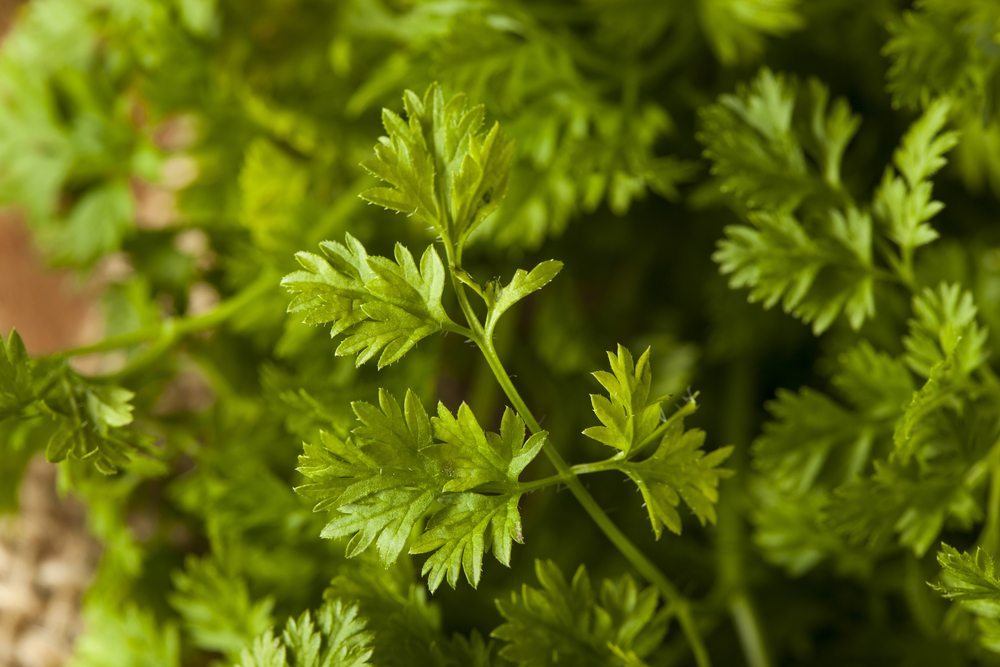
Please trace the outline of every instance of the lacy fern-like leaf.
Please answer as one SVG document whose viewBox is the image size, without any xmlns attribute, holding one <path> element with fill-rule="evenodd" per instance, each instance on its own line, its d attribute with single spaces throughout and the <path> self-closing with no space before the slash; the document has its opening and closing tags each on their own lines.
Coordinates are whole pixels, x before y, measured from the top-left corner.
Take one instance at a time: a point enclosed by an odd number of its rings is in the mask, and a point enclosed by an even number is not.
<svg viewBox="0 0 1000 667">
<path fill-rule="evenodd" d="M 749 287 L 749 300 L 762 302 L 766 309 L 780 303 L 785 311 L 811 324 L 815 333 L 822 333 L 843 313 L 855 330 L 874 313 L 874 273 L 872 253 L 872 222 L 868 215 L 850 208 L 845 214 L 833 211 L 824 225 L 810 229 L 790 215 L 759 212 L 748 215 L 750 225 L 730 226 L 713 257 L 719 264 L 722 272 L 730 275 L 730 286 L 734 288 Z"/>
<path fill-rule="evenodd" d="M 627 348 L 619 345 L 617 353 L 607 353 L 612 372 L 598 371 L 593 374 L 609 396 L 591 395 L 592 407 L 602 426 L 589 427 L 583 434 L 619 451 L 608 463 L 609 467 L 623 472 L 636 484 L 643 497 L 656 538 L 660 538 L 664 526 L 676 534 L 681 532 L 680 517 L 676 509 L 682 499 L 702 523 L 714 522 L 718 483 L 729 472 L 719 467 L 731 453 L 732 447 L 724 447 L 706 454 L 702 448 L 706 435 L 699 429 L 685 431 L 682 420 L 698 408 L 693 399 L 664 421 L 659 398 L 650 399 L 651 374 L 648 348 L 636 363 Z"/>
<path fill-rule="evenodd" d="M 629 350 L 619 344 L 616 353 L 607 352 L 611 372 L 597 371 L 592 374 L 606 391 L 607 397 L 597 394 L 591 394 L 592 408 L 603 426 L 595 426 L 582 431 L 585 435 L 627 455 L 635 448 L 647 443 L 646 441 L 660 423 L 662 414 L 660 406 L 661 399 L 650 400 L 649 394 L 651 385 L 650 350 L 646 348 L 636 364 Z"/>
<path fill-rule="evenodd" d="M 369 202 L 413 216 L 422 223 L 432 228 L 449 243 L 459 248 L 472 231 L 494 211 L 505 194 L 513 152 L 511 143 L 502 135 L 498 123 L 484 131 L 484 110 L 482 106 L 470 106 L 462 94 L 446 99 L 439 85 L 431 85 L 422 98 L 410 90 L 403 94 L 405 118 L 385 108 L 381 117 L 387 134 L 375 147 L 375 157 L 364 165 L 371 174 L 383 181 L 385 185 L 366 190 L 362 195 Z"/>
<path fill-rule="evenodd" d="M 244 650 L 238 667 L 363 667 L 371 664 L 373 635 L 366 628 L 366 620 L 359 615 L 358 606 L 346 604 L 338 600 L 326 601 L 315 614 L 315 618 L 307 611 L 297 618 L 289 619 L 280 637 L 275 637 L 273 631 L 269 630 L 254 641 L 252 647 Z"/>
<path fill-rule="evenodd" d="M 712 172 L 720 181 L 720 188 L 748 209 L 791 211 L 810 198 L 830 199 L 840 187 L 840 164 L 844 151 L 857 130 L 859 122 L 844 100 L 829 101 L 829 91 L 816 81 L 803 87 L 764 68 L 750 84 L 739 89 L 735 95 L 725 95 L 701 112 L 701 129 L 698 135 L 712 164 Z"/>
<path fill-rule="evenodd" d="M 914 298 L 913 305 L 914 318 L 910 322 L 910 331 L 904 339 L 907 363 L 916 373 L 929 378 L 934 367 L 949 361 L 953 362 L 955 371 L 962 375 L 969 375 L 986 361 L 987 332 L 976 322 L 977 310 L 972 295 L 956 284 L 941 284 L 935 289 L 928 288 Z"/>
<path fill-rule="evenodd" d="M 955 602 L 958 606 L 972 614 L 976 621 L 979 643 L 993 653 L 1000 653 L 1000 580 L 996 558 L 978 546 L 973 552 L 963 552 L 943 543 L 936 559 L 942 570 L 940 582 L 929 585 L 944 597 Z"/>
<path fill-rule="evenodd" d="M 765 425 L 763 434 L 753 443 L 756 468 L 769 479 L 771 485 L 802 492 L 812 487 L 831 460 L 846 466 L 847 475 L 858 473 L 877 443 L 886 441 L 892 433 L 893 425 L 903 412 L 914 391 L 913 379 L 902 361 L 863 343 L 838 356 L 839 369 L 832 379 L 836 392 L 832 395 L 807 387 L 795 392 L 780 389 L 775 399 L 766 404 L 772 419 Z"/>
<path fill-rule="evenodd" d="M 505 285 L 493 281 L 487 285 L 486 298 L 488 312 L 485 324 L 485 328 L 488 333 L 492 334 L 501 316 L 511 307 L 534 292 L 541 289 L 555 278 L 563 267 L 563 263 L 555 260 L 547 260 L 540 263 L 530 271 L 517 269 L 510 282 Z"/>
<path fill-rule="evenodd" d="M 874 211 L 887 224 L 890 238 L 906 253 L 935 240 L 939 235 L 929 222 L 943 207 L 942 203 L 932 199 L 932 184 L 929 179 L 946 164 L 944 154 L 958 142 L 957 133 L 942 131 L 948 119 L 950 104 L 947 100 L 938 100 L 912 125 L 894 154 L 893 161 L 898 174 L 888 169 L 875 196 Z"/>
<path fill-rule="evenodd" d="M 25 422 L 48 436 L 45 452 L 49 461 L 58 462 L 71 458 L 86 461 L 101 473 L 110 475 L 127 466 L 136 455 L 151 454 L 153 450 L 150 438 L 130 427 L 133 421 L 133 392 L 123 387 L 91 380 L 74 371 L 65 360 L 57 357 L 35 361 L 29 359 L 19 336 L 13 331 L 6 340 L 0 338 L 0 422 L 9 418 L 32 419 Z"/>
<path fill-rule="evenodd" d="M 766 35 L 782 36 L 803 26 L 804 20 L 798 10 L 799 0 L 700 0 L 697 5 L 702 28 L 718 58 L 725 63 L 734 63 L 754 58 L 763 50 Z"/>
<path fill-rule="evenodd" d="M 408 545 L 411 553 L 431 553 L 422 568 L 432 591 L 445 579 L 454 587 L 462 571 L 473 586 L 479 584 L 483 555 L 491 549 L 499 561 L 508 565 L 512 543 L 523 541 L 518 504 L 520 496 L 518 477 L 542 447 L 546 436 L 542 432 L 525 439 L 525 424 L 509 410 L 505 412 L 499 433 L 486 433 L 464 403 L 455 415 L 441 404 L 432 421 L 413 392 L 407 392 L 403 407 L 385 390 L 380 391 L 378 407 L 362 402 L 353 404 L 360 425 L 345 439 L 324 432 L 318 444 L 306 444 L 299 468 L 307 480 L 298 490 L 316 502 L 316 510 L 333 513 L 322 535 L 331 538 L 350 537 L 346 553 L 355 557 L 374 543 L 384 564 L 392 563 Z M 428 520 L 417 536 L 410 538 L 423 518 Z"/>
<path fill-rule="evenodd" d="M 915 382 L 903 359 L 876 350 L 865 341 L 836 357 L 837 370 L 832 379 L 833 391 L 828 393 L 805 387 L 796 392 L 782 390 L 766 405 L 771 417 L 753 445 L 754 466 L 760 476 L 751 488 L 757 507 L 755 511 L 756 540 L 769 559 L 801 574 L 829 556 L 846 569 L 863 568 L 871 550 L 857 548 L 865 540 L 848 541 L 862 531 L 834 530 L 830 524 L 830 514 L 849 513 L 843 496 L 835 496 L 835 491 L 867 471 L 872 459 L 891 452 L 894 427 L 914 393 Z M 866 505 L 877 501 L 869 497 L 855 504 L 858 509 L 884 513 L 882 504 Z M 865 487 L 855 497 L 861 499 L 875 487 Z"/>
<path fill-rule="evenodd" d="M 615 581 L 605 580 L 599 592 L 594 591 L 586 570 L 581 566 L 569 582 L 557 566 L 549 561 L 538 561 L 535 568 L 539 587 L 525 586 L 507 600 L 498 600 L 497 605 L 505 621 L 492 635 L 505 643 L 499 655 L 524 667 L 541 667 L 554 664 L 588 666 L 625 665 L 633 666 L 646 665 L 645 659 L 660 645 L 665 633 L 667 617 L 658 604 L 658 596 L 653 588 L 641 589 L 627 576 Z"/>
<path fill-rule="evenodd" d="M 180 635 L 175 624 L 158 619 L 147 610 L 128 604 L 124 606 L 106 599 L 88 601 L 83 612 L 84 630 L 76 641 L 74 655 L 67 664 L 71 667 L 181 667 L 181 648 Z"/>
<path fill-rule="evenodd" d="M 422 339 L 436 332 L 454 325 L 444 311 L 441 300 L 445 279 L 444 266 L 433 247 L 426 248 L 418 266 L 410 252 L 400 244 L 396 244 L 394 261 L 380 256 L 369 256 L 361 243 L 348 234 L 343 244 L 330 241 L 322 243 L 323 256 L 305 252 L 295 255 L 303 269 L 284 277 L 282 284 L 292 297 L 288 312 L 298 314 L 306 324 L 330 324 L 333 337 L 342 336 L 337 355 L 356 355 L 358 366 L 377 356 L 380 368 L 399 360 Z"/>
<path fill-rule="evenodd" d="M 429 600 L 426 587 L 413 581 L 408 567 L 385 570 L 373 564 L 355 560 L 356 567 L 336 577 L 324 595 L 325 600 L 344 600 L 357 605 L 366 621 L 368 631 L 372 634 L 372 663 L 381 667 L 409 667 L 413 665 L 428 665 L 434 667 L 490 667 L 496 664 L 493 647 L 474 632 L 468 638 L 461 636 L 448 637 L 442 630 L 442 621 L 439 607 Z"/>
<path fill-rule="evenodd" d="M 33 381 L 31 369 L 31 363 L 22 340 L 16 331 L 11 331 L 6 340 L 0 337 L 0 420 L 17 413 L 34 399 Z"/>
<path fill-rule="evenodd" d="M 270 626 L 273 603 L 270 599 L 254 601 L 251 597 L 245 581 L 213 560 L 200 559 L 188 558 L 184 571 L 177 571 L 173 577 L 175 592 L 169 600 L 184 621 L 184 627 L 198 646 L 208 650 L 218 651 L 235 658 L 246 645 Z"/>
<path fill-rule="evenodd" d="M 956 284 L 942 284 L 935 290 L 928 288 L 913 299 L 914 318 L 909 322 L 909 331 L 903 342 L 906 350 L 906 361 L 913 371 L 926 378 L 926 382 L 914 394 L 896 428 L 895 437 L 896 452 L 906 460 L 924 445 L 932 443 L 938 436 L 937 427 L 946 410 L 960 415 L 971 374 L 985 362 L 987 333 L 976 321 L 977 310 L 970 293 L 964 292 Z"/>
</svg>

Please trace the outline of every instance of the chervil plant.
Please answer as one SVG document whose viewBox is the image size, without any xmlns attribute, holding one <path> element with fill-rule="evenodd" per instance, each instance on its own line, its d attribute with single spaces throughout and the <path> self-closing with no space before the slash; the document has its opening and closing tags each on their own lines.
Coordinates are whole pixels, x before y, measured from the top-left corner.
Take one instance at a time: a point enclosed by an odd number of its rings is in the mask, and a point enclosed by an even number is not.
<svg viewBox="0 0 1000 667">
<path fill-rule="evenodd" d="M 33 0 L 18 11 L 0 50 L 0 201 L 14 209 L 46 261 L 90 283 L 102 331 L 44 355 L 14 330 L 0 338 L 0 508 L 17 511 L 19 483 L 38 457 L 57 467 L 59 493 L 86 507 L 86 530 L 101 548 L 69 663 L 78 667 L 224 665 L 251 667 L 566 665 L 991 664 L 1000 660 L 1000 394 L 993 353 L 1000 324 L 998 5 L 991 0 L 888 2 L 765 0 L 460 0 Z"/>
<path fill-rule="evenodd" d="M 524 541 L 519 506 L 524 494 L 563 484 L 627 561 L 653 585 L 638 608 L 623 609 L 618 622 L 650 623 L 656 610 L 656 590 L 672 608 L 699 663 L 707 663 L 706 650 L 685 599 L 665 575 L 623 533 L 580 482 L 580 474 L 618 471 L 632 480 L 640 491 L 657 538 L 665 527 L 678 534 L 682 529 L 677 507 L 683 500 L 702 523 L 714 521 L 717 490 L 729 448 L 703 452 L 704 432 L 684 430 L 683 419 L 697 408 L 693 397 L 670 415 L 663 414 L 666 397 L 650 396 L 651 374 L 648 349 L 636 360 L 623 346 L 608 355 L 610 370 L 593 373 L 607 394 L 590 397 L 599 425 L 583 432 L 615 453 L 607 459 L 570 466 L 549 439 L 509 376 L 494 344 L 495 330 L 505 312 L 555 278 L 563 264 L 549 259 L 529 270 L 517 269 L 509 281 L 479 282 L 463 267 L 462 258 L 470 235 L 504 198 L 512 149 L 496 123 L 484 130 L 483 107 L 469 105 L 461 94 L 447 99 L 437 85 L 421 96 L 409 91 L 404 96 L 404 115 L 383 111 L 386 136 L 376 145 L 375 158 L 363 166 L 381 183 L 361 194 L 368 201 L 407 215 L 432 230 L 444 249 L 444 263 L 433 245 L 424 250 L 418 264 L 409 250 L 397 243 L 393 259 L 370 255 L 354 237 L 322 243 L 323 256 L 301 251 L 296 257 L 303 270 L 287 275 L 281 282 L 293 298 L 289 310 L 311 324 L 331 324 L 331 335 L 341 338 L 336 354 L 356 356 L 358 366 L 376 357 L 380 368 L 399 360 L 427 335 L 453 333 L 474 343 L 512 407 L 505 408 L 497 433 L 486 431 L 466 402 L 453 411 L 440 401 L 433 418 L 411 389 L 402 400 L 380 388 L 377 406 L 360 400 L 352 405 L 357 425 L 346 434 L 321 433 L 317 443 L 307 444 L 298 468 L 307 481 L 297 489 L 330 516 L 321 536 L 347 539 L 347 556 L 357 556 L 374 544 L 381 562 L 391 566 L 403 551 L 428 555 L 421 569 L 432 593 L 445 579 L 454 588 L 463 572 L 470 585 L 479 585 L 485 555 L 490 551 L 503 565 L 509 565 L 513 543 Z M 656 646 L 631 636 L 603 638 L 600 626 L 558 649 L 509 628 L 535 620 L 560 625 L 570 621 L 546 604 L 530 604 L 527 589 L 523 599 L 500 607 L 509 624 L 497 632 L 510 643 L 499 654 L 531 663 L 532 655 L 558 651 L 566 661 L 639 659 Z M 522 482 L 522 472 L 542 450 L 556 472 L 550 477 Z M 539 580 L 552 596 L 568 596 L 558 570 L 539 565 Z M 460 325 L 448 315 L 441 300 L 447 283 L 460 309 Z M 639 595 L 633 581 L 622 582 L 629 598 Z M 582 609 L 597 604 L 580 592 Z M 586 574 L 581 570 L 576 579 L 587 589 Z M 471 298 L 481 301 L 479 313 Z"/>
</svg>

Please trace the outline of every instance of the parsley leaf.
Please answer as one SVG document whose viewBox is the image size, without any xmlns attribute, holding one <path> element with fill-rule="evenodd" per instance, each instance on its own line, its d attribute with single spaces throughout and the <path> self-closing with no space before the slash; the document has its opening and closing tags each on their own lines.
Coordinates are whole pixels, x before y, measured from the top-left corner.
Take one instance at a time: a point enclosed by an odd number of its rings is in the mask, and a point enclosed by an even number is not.
<svg viewBox="0 0 1000 667">
<path fill-rule="evenodd" d="M 583 431 L 584 435 L 628 455 L 633 448 L 643 445 L 660 423 L 662 414 L 659 399 L 650 400 L 649 395 L 652 375 L 649 361 L 650 353 L 648 347 L 640 356 L 638 362 L 634 361 L 630 351 L 619 344 L 616 353 L 607 352 L 611 372 L 598 370 L 592 374 L 606 391 L 607 397 L 597 394 L 591 394 L 591 403 L 595 414 L 603 425 L 591 427 Z"/>
<path fill-rule="evenodd" d="M 492 282 L 487 285 L 486 296 L 488 310 L 485 327 L 488 334 L 492 334 L 501 316 L 511 307 L 534 292 L 541 289 L 555 278 L 563 267 L 563 263 L 555 260 L 547 260 L 538 264 L 530 272 L 518 268 L 509 283 L 502 285 L 497 282 Z"/>
<path fill-rule="evenodd" d="M 858 129 L 859 119 L 851 113 L 846 101 L 839 99 L 830 104 L 828 90 L 815 80 L 804 86 L 764 68 L 749 85 L 739 88 L 736 94 L 722 95 L 717 102 L 701 110 L 701 127 L 698 136 L 712 165 L 712 174 L 718 178 L 720 189 L 736 198 L 745 208 L 771 211 L 792 211 L 808 200 L 840 201 L 840 165 L 844 151 Z"/>
<path fill-rule="evenodd" d="M 323 256 L 305 252 L 296 253 L 296 258 L 303 269 L 285 276 L 281 283 L 292 296 L 288 311 L 299 315 L 305 324 L 331 324 L 331 335 L 344 337 L 335 352 L 339 355 L 355 355 L 358 366 L 378 356 L 378 368 L 397 362 L 422 339 L 436 332 L 456 326 L 447 315 L 441 302 L 445 279 L 444 267 L 436 251 L 430 245 L 423 254 L 418 267 L 411 253 L 401 244 L 395 245 L 394 260 L 379 256 L 370 256 L 359 241 L 348 234 L 344 243 L 327 241 L 321 244 Z"/>
<path fill-rule="evenodd" d="M 979 547 L 973 552 L 963 552 L 943 543 L 936 559 L 942 569 L 940 582 L 930 584 L 933 589 L 947 599 L 955 602 L 975 617 L 979 633 L 979 640 L 989 651 L 1000 652 L 1000 581 L 996 559 L 985 550 Z"/>
<path fill-rule="evenodd" d="M 483 554 L 491 548 L 500 563 L 509 564 L 512 542 L 523 542 L 518 504 L 521 494 L 517 478 L 543 445 L 547 434 L 541 432 L 525 439 L 525 424 L 510 410 L 505 412 L 499 433 L 486 433 L 464 403 L 455 415 L 441 404 L 436 417 L 431 420 L 413 391 L 407 393 L 403 407 L 386 391 L 381 390 L 378 407 L 360 401 L 353 405 L 360 425 L 345 439 L 323 432 L 319 444 L 306 444 L 298 469 L 307 479 L 298 491 L 316 502 L 315 510 L 334 514 L 321 534 L 329 538 L 349 537 L 347 556 L 357 556 L 374 543 L 384 564 L 394 562 L 408 544 L 410 553 L 432 553 L 422 567 L 432 591 L 446 578 L 454 588 L 462 571 L 473 586 L 479 585 Z M 425 527 L 417 529 L 421 520 L 428 519 Z"/>
<path fill-rule="evenodd" d="M 31 363 L 22 340 L 16 331 L 11 331 L 6 340 L 0 337 L 0 420 L 17 413 L 34 399 L 35 394 L 31 369 Z"/>
<path fill-rule="evenodd" d="M 173 580 L 175 591 L 169 600 L 183 620 L 185 629 L 196 644 L 202 648 L 223 653 L 233 657 L 238 656 L 243 647 L 270 627 L 273 601 L 269 599 L 254 601 L 251 597 L 246 582 L 229 569 L 211 559 L 198 559 L 193 557 L 188 559 L 184 569 L 174 573 Z"/>
<path fill-rule="evenodd" d="M 552 561 L 537 561 L 535 569 L 539 587 L 526 586 L 506 600 L 498 600 L 497 605 L 505 621 L 492 635 L 505 643 L 500 652 L 500 656 L 526 667 L 541 667 L 552 664 L 594 665 L 646 665 L 645 660 L 660 644 L 666 632 L 667 615 L 659 606 L 657 592 L 651 588 L 640 589 L 630 577 L 604 581 L 599 592 L 595 592 L 585 568 L 579 567 L 570 582 Z"/>
<path fill-rule="evenodd" d="M 254 641 L 252 647 L 244 650 L 239 663 L 239 667 L 361 667 L 371 664 L 372 648 L 372 634 L 366 630 L 366 620 L 360 616 L 356 605 L 349 605 L 338 600 L 326 601 L 315 614 L 315 620 L 308 610 L 297 618 L 289 619 L 280 638 L 275 637 L 273 631 L 269 630 Z"/>
<path fill-rule="evenodd" d="M 715 521 L 714 503 L 718 500 L 717 488 L 720 480 L 729 474 L 719 467 L 732 452 L 732 447 L 724 447 L 707 454 L 702 450 L 706 436 L 700 429 L 684 430 L 683 419 L 697 408 L 693 398 L 668 418 L 663 419 L 659 398 L 649 400 L 651 373 L 648 348 L 635 362 L 627 349 L 619 345 L 616 353 L 607 353 L 612 372 L 598 371 L 593 374 L 609 396 L 591 395 L 594 412 L 603 425 L 587 428 L 583 434 L 619 451 L 608 463 L 608 467 L 623 472 L 636 484 L 643 497 L 654 533 L 658 539 L 664 526 L 678 535 L 681 531 L 680 517 L 676 509 L 682 499 L 702 523 Z"/>
<path fill-rule="evenodd" d="M 875 195 L 874 211 L 888 226 L 890 238 L 906 253 L 937 239 L 939 235 L 929 222 L 943 207 L 942 203 L 932 199 L 932 184 L 929 179 L 946 164 L 944 154 L 958 142 L 958 135 L 954 132 L 943 132 L 951 104 L 946 98 L 936 102 L 912 125 L 894 154 L 893 159 L 898 175 L 888 169 Z"/>
<path fill-rule="evenodd" d="M 5 340 L 0 337 L 0 420 L 17 418 L 25 420 L 30 417 L 37 421 L 24 421 L 31 429 L 47 438 L 46 457 L 54 463 L 70 458 L 90 462 L 100 473 L 110 475 L 128 466 L 136 454 L 152 454 L 154 450 L 150 437 L 131 427 L 133 420 L 133 392 L 123 387 L 86 378 L 72 369 L 64 359 L 56 357 L 34 361 L 28 357 L 22 341 L 15 331 Z"/>
<path fill-rule="evenodd" d="M 852 208 L 843 214 L 835 210 L 821 224 L 808 228 L 789 214 L 752 213 L 748 217 L 750 225 L 730 226 L 713 257 L 719 264 L 722 272 L 730 275 L 729 283 L 732 288 L 750 287 L 749 301 L 761 301 L 766 309 L 780 303 L 785 311 L 812 325 L 814 333 L 819 334 L 829 328 L 842 312 L 857 330 L 874 312 L 874 270 L 872 252 L 872 222 L 869 216 Z"/>
<path fill-rule="evenodd" d="M 419 222 L 432 228 L 449 244 L 461 248 L 471 232 L 497 208 L 506 191 L 513 151 L 511 142 L 502 135 L 498 123 L 484 131 L 484 107 L 469 105 L 463 94 L 446 99 L 439 85 L 430 86 L 422 97 L 411 91 L 405 91 L 403 98 L 405 117 L 384 108 L 382 118 L 387 135 L 375 146 L 375 157 L 363 164 L 366 169 L 386 184 L 365 191 L 362 195 L 369 202 L 415 217 Z"/>
</svg>

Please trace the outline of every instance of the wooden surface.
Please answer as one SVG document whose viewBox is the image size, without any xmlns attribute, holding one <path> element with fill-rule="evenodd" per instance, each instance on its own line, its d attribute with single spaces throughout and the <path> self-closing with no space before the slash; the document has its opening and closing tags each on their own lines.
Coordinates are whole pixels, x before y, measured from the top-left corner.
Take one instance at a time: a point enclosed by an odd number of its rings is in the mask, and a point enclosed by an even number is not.
<svg viewBox="0 0 1000 667">
<path fill-rule="evenodd" d="M 79 279 L 67 272 L 48 269 L 31 243 L 29 233 L 14 215 L 0 216 L 0 333 L 16 327 L 32 354 L 46 354 L 94 337 L 96 319 L 91 306 L 92 296 Z"/>
<path fill-rule="evenodd" d="M 72 501 L 57 497 L 54 484 L 55 468 L 40 457 L 32 462 L 21 486 L 19 515 L 0 518 L 0 665 L 7 667 L 57 667 L 68 662 L 74 641 L 81 628 L 79 611 L 82 595 L 91 578 L 100 549 L 87 533 L 83 509 Z M 27 230 L 14 216 L 0 216 L 0 334 L 17 327 L 32 354 L 45 354 L 95 337 L 94 323 L 98 321 L 91 291 L 82 287 L 79 280 L 68 273 L 47 268 L 32 245 Z"/>
</svg>

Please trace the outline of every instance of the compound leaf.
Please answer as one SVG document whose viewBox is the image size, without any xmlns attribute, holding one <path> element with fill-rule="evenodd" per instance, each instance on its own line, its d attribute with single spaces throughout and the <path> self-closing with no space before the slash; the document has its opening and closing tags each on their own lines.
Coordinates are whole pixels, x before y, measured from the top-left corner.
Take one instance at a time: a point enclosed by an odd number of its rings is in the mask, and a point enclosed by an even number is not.
<svg viewBox="0 0 1000 667">
<path fill-rule="evenodd" d="M 355 355 L 358 366 L 377 356 L 379 368 L 398 361 L 423 338 L 454 325 L 445 312 L 441 302 L 445 279 L 444 266 L 433 247 L 426 248 L 418 266 L 410 252 L 400 244 L 396 246 L 393 260 L 378 256 L 369 256 L 361 243 L 348 234 L 343 244 L 330 241 L 322 243 L 323 256 L 305 252 L 298 253 L 296 257 L 303 269 L 283 277 L 282 284 L 292 296 L 288 311 L 297 314 L 305 324 L 330 324 L 332 337 L 343 337 L 336 351 L 337 355 Z"/>
</svg>

